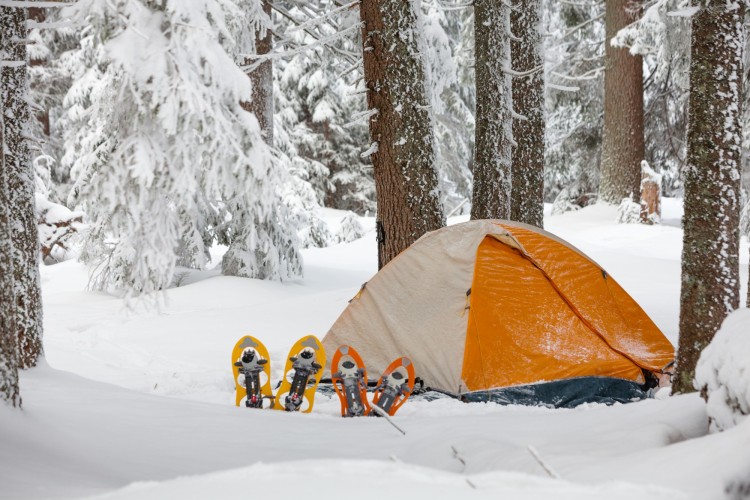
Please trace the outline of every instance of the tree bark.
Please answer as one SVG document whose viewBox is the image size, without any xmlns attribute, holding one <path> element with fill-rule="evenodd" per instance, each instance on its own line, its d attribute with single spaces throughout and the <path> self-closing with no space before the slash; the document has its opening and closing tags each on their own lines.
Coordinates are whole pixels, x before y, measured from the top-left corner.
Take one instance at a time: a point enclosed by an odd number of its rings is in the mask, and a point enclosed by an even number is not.
<svg viewBox="0 0 750 500">
<path fill-rule="evenodd" d="M 425 73 L 421 54 L 420 33 L 415 2 L 402 0 L 361 0 L 360 9 L 364 55 L 364 77 L 367 90 L 368 109 L 376 113 L 369 120 L 370 139 L 375 144 L 370 148 L 376 188 L 378 236 L 378 263 L 380 269 L 425 233 L 443 227 L 444 221 L 434 163 L 433 137 L 425 86 Z"/>
<path fill-rule="evenodd" d="M 641 223 L 650 225 L 661 220 L 661 187 L 660 176 L 656 176 L 650 168 L 644 168 L 642 172 L 641 191 L 641 212 L 640 217 Z"/>
<path fill-rule="evenodd" d="M 273 124 L 274 109 L 273 94 L 273 63 L 269 58 L 248 74 L 252 84 L 252 97 L 250 102 L 243 102 L 242 106 L 246 111 L 254 113 L 259 123 L 266 144 L 272 146 L 274 129 Z M 270 29 L 255 32 L 255 46 L 257 55 L 264 55 L 270 53 L 273 47 L 272 34 Z M 263 0 L 263 10 L 270 19 L 272 14 L 272 5 L 271 0 Z M 244 62 L 248 64 L 255 62 L 251 59 Z"/>
<path fill-rule="evenodd" d="M 641 161 L 645 158 L 643 95 L 643 66 L 642 57 L 631 55 L 627 48 L 616 48 L 611 46 L 611 40 L 620 30 L 638 19 L 641 14 L 641 0 L 608 0 L 606 4 L 605 23 L 605 72 L 604 121 L 599 198 L 607 203 L 620 204 L 624 198 L 629 197 L 637 204 L 640 200 Z"/>
<path fill-rule="evenodd" d="M 17 340 L 14 323 L 15 317 L 14 308 L 15 302 L 13 282 L 13 245 L 10 228 L 11 217 L 10 212 L 10 201 L 7 188 L 7 172 L 4 155 L 3 113 L 0 113 L 0 399 L 13 407 L 20 406 L 21 402 L 19 393 L 18 372 Z M 0 31 L 0 51 L 4 45 L 5 39 L 3 31 Z"/>
<path fill-rule="evenodd" d="M 11 232 L 11 202 L 8 189 L 8 170 L 5 157 L 5 140 L 4 125 L 5 105 L 3 100 L 3 111 L 0 115 L 0 399 L 11 406 L 16 407 L 21 405 L 19 392 L 18 375 L 18 357 L 17 340 L 15 324 L 15 305 L 13 259 L 13 244 Z M 3 22 L 0 32 L 0 54 L 4 54 L 9 48 L 10 40 L 5 28 L 5 9 L 1 9 L 0 18 Z"/>
<path fill-rule="evenodd" d="M 512 130 L 516 144 L 512 152 L 512 183 L 510 219 L 543 228 L 544 167 L 545 147 L 544 88 L 542 24 L 541 2 L 537 0 L 522 0 L 514 3 L 514 8 L 511 12 L 511 31 L 515 37 L 511 42 L 512 70 L 519 72 L 534 72 L 527 76 L 515 76 L 512 81 L 512 94 L 513 110 L 523 118 L 513 119 Z"/>
<path fill-rule="evenodd" d="M 498 0 L 476 0 L 474 4 L 475 24 L 476 113 L 475 144 L 471 219 L 508 219 L 510 215 L 511 181 L 511 155 L 512 133 L 511 110 L 511 78 L 504 70 L 510 59 L 509 15 L 508 7 Z"/>
<path fill-rule="evenodd" d="M 693 382 L 695 367 L 701 352 L 711 340 L 727 315 L 739 306 L 740 295 L 739 262 L 740 165 L 741 157 L 741 102 L 744 3 L 739 2 L 733 7 L 723 0 L 712 0 L 692 17 L 692 21 L 687 165 L 684 171 L 684 201 L 682 269 L 680 313 L 680 337 L 673 388 L 675 393 L 694 392 Z"/>
<path fill-rule="evenodd" d="M 34 176 L 26 136 L 29 117 L 27 68 L 26 63 L 26 47 L 23 41 L 27 38 L 26 21 L 26 8 L 0 7 L 3 45 L 6 55 L 0 78 L 4 111 L 5 166 L 10 206 L 12 207 L 11 220 L 13 248 L 13 271 L 17 337 L 19 357 L 19 368 L 34 367 L 42 353 L 42 308 L 38 266 L 39 258 L 38 234 L 35 213 Z"/>
</svg>

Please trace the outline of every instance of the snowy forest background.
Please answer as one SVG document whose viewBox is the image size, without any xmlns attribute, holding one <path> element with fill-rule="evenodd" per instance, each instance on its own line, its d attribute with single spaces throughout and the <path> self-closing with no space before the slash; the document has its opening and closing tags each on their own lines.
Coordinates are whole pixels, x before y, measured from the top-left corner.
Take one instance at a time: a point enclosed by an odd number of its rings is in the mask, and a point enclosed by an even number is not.
<svg viewBox="0 0 750 500">
<path fill-rule="evenodd" d="M 417 477 L 422 493 L 448 484 L 462 496 L 474 480 L 496 494 L 498 485 L 528 493 L 548 489 L 563 498 L 666 498 L 658 484 L 698 498 L 749 498 L 747 443 L 750 432 L 749 308 L 747 238 L 750 234 L 750 104 L 748 100 L 748 1 L 719 0 L 0 0 L 0 167 L 0 400 L 0 468 L 18 496 L 83 496 L 142 481 L 228 469 L 248 462 L 246 450 L 215 443 L 235 443 L 250 421 L 270 431 L 253 443 L 281 468 L 256 464 L 245 472 L 286 480 L 291 469 L 305 473 L 313 461 L 299 461 L 293 441 L 305 440 L 330 461 L 314 478 L 321 493 L 350 459 L 372 458 L 372 470 L 394 475 L 401 464 L 388 449 L 421 467 L 476 476 L 436 476 L 420 468 L 393 484 L 400 489 Z M 361 421 L 344 430 L 363 447 L 332 456 L 322 453 L 343 430 L 336 402 L 321 394 L 317 420 L 232 412 L 226 347 L 249 328 L 267 334 L 274 365 L 302 332 L 323 333 L 360 284 L 427 231 L 467 218 L 509 219 L 546 228 L 604 261 L 676 346 L 672 391 L 642 403 L 569 411 L 511 408 L 415 399 L 403 414 L 410 437 L 394 443 Z M 536 443 L 575 481 L 641 481 L 646 489 L 620 485 L 589 489 L 561 482 L 531 446 Z M 514 470 L 539 474 L 541 464 L 550 482 L 482 473 Z M 455 433 L 464 440 L 447 452 L 433 437 Z M 210 477 L 196 480 L 206 497 L 218 492 Z M 191 489 L 192 480 L 160 486 Z M 235 476 L 231 493 L 247 490 Z M 62 462 L 77 473 L 57 475 Z M 121 497 L 140 497 L 137 484 Z"/>
<path fill-rule="evenodd" d="M 503 2 L 294 0 L 80 0 L 76 2 L 1 0 L 3 64 L 3 234 L 3 292 L 5 330 L 22 332 L 2 345 L 11 365 L 33 366 L 41 352 L 41 307 L 36 269 L 39 244 L 47 266 L 76 256 L 91 267 L 90 288 L 124 296 L 132 306 L 162 301 L 160 292 L 179 283 L 185 269 L 206 269 L 214 246 L 226 247 L 220 266 L 224 275 L 286 281 L 304 275 L 301 250 L 352 241 L 365 234 L 357 216 L 376 216 L 381 266 L 425 232 L 445 224 L 446 217 L 465 214 L 475 218 L 508 218 L 542 226 L 542 204 L 551 204 L 551 214 L 574 211 L 598 202 L 618 205 L 621 223 L 659 224 L 658 195 L 651 206 L 641 199 L 642 179 L 655 183 L 661 196 L 685 198 L 681 342 L 690 342 L 678 358 L 680 390 L 690 391 L 698 355 L 731 311 L 740 307 L 739 238 L 749 231 L 750 140 L 744 3 L 721 1 L 524 1 L 514 6 Z M 321 215 L 323 207 L 349 211 L 334 232 Z M 373 96 L 392 83 L 392 102 Z M 12 382 L 4 385 L 4 396 L 14 402 L 17 395 Z M 366 31 L 370 15 L 383 29 Z"/>
</svg>

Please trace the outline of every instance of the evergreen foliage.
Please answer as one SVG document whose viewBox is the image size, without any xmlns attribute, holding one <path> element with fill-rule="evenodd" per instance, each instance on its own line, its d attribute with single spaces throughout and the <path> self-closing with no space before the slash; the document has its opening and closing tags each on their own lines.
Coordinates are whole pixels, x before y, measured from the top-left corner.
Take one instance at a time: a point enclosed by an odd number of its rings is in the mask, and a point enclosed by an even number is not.
<svg viewBox="0 0 750 500">
<path fill-rule="evenodd" d="M 283 171 L 274 165 L 272 156 L 262 139 L 256 118 L 242 109 L 239 102 L 249 99 L 250 83 L 229 54 L 236 40 L 228 19 L 244 15 L 233 2 L 221 0 L 186 2 L 163 0 L 126 1 L 82 0 L 65 13 L 86 25 L 77 56 L 83 69 L 66 96 L 71 125 L 65 133 L 74 186 L 68 203 L 84 208 L 90 225 L 81 257 L 97 266 L 94 285 L 102 290 L 114 285 L 132 296 L 164 290 L 171 281 L 179 250 L 181 263 L 198 268 L 205 266 L 209 246 L 215 241 L 230 246 L 221 268 L 226 274 L 283 280 L 301 274 L 301 264 L 296 247 L 296 238 L 285 222 L 287 214 L 276 188 L 283 184 Z"/>
</svg>

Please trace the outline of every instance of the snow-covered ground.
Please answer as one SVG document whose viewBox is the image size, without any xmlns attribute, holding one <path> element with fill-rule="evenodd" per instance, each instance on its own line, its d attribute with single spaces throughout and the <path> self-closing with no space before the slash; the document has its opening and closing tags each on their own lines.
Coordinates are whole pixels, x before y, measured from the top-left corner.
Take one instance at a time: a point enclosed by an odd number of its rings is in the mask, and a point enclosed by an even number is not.
<svg viewBox="0 0 750 500">
<path fill-rule="evenodd" d="M 724 433 L 709 434 L 704 402 L 696 395 L 669 397 L 662 392 L 657 399 L 625 405 L 591 405 L 569 410 L 501 406 L 483 403 L 464 404 L 448 398 L 410 400 L 394 419 L 407 432 L 404 437 L 382 419 L 341 419 L 337 398 L 319 392 L 311 415 L 235 408 L 230 351 L 239 336 L 253 334 L 269 346 L 273 377 L 277 381 L 289 346 L 301 336 L 312 333 L 322 337 L 356 291 L 376 271 L 376 250 L 372 219 L 362 219 L 369 235 L 352 243 L 305 251 L 306 278 L 281 284 L 220 276 L 214 271 L 184 273 L 161 311 L 127 310 L 119 298 L 84 290 L 89 275 L 81 264 L 71 261 L 43 268 L 46 364 L 22 374 L 23 411 L 0 408 L 0 498 L 257 498 L 326 498 L 356 494 L 362 498 L 677 499 L 741 498 L 750 491 L 750 420 Z M 665 199 L 664 225 L 617 225 L 615 208 L 597 205 L 578 212 L 545 218 L 546 228 L 574 244 L 606 268 L 645 309 L 673 343 L 677 342 L 681 239 L 679 202 Z M 743 295 L 747 286 L 747 241 L 742 244 Z M 333 225 L 344 216 L 340 211 L 324 212 Z"/>
</svg>

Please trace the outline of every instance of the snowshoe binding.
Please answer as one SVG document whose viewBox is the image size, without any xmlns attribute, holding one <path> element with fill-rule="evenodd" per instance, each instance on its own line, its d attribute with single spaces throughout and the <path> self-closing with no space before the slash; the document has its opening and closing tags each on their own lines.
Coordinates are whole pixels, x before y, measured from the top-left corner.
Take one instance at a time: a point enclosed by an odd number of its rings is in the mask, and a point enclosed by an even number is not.
<svg viewBox="0 0 750 500">
<path fill-rule="evenodd" d="M 372 404 L 391 416 L 403 405 L 412 393 L 414 388 L 415 374 L 413 364 L 409 358 L 403 357 L 394 361 L 383 373 L 377 384 Z M 377 412 L 368 412 L 369 415 L 377 415 Z"/>
<path fill-rule="evenodd" d="M 239 406 L 244 398 L 245 406 L 251 408 L 262 408 L 265 402 L 271 402 L 265 406 L 274 408 L 274 398 L 270 384 L 270 364 L 268 360 L 268 352 L 265 346 L 256 338 L 249 336 L 245 336 L 236 343 L 232 353 L 232 367 L 236 389 L 236 405 Z"/>
<path fill-rule="evenodd" d="M 349 346 L 345 345 L 338 348 L 331 363 L 331 376 L 333 387 L 341 402 L 341 412 L 343 417 L 353 417 L 366 415 L 371 409 L 366 395 L 368 379 L 366 369 L 363 361 L 355 349 Z"/>
<path fill-rule="evenodd" d="M 308 336 L 299 340 L 292 348 L 285 367 L 285 375 L 277 392 L 276 399 L 282 404 L 276 405 L 275 409 L 289 411 L 299 411 L 306 413 L 312 410 L 315 392 L 326 361 L 325 351 L 319 340 L 313 336 Z"/>
</svg>

